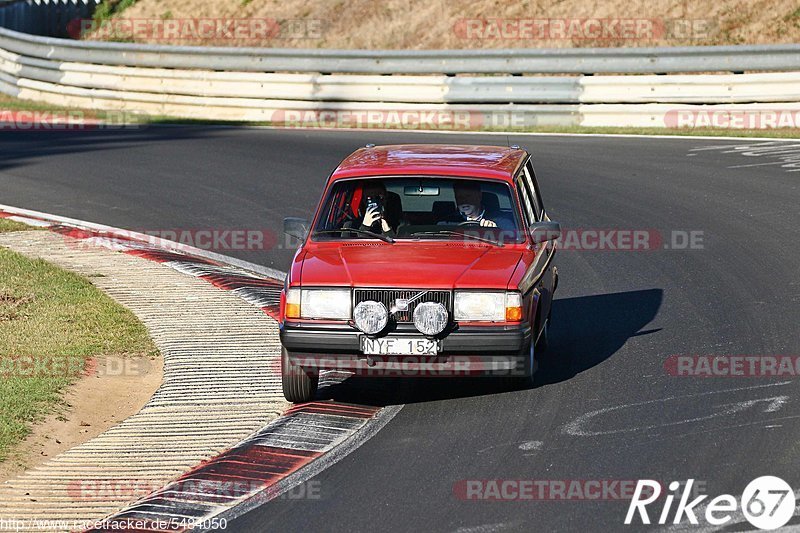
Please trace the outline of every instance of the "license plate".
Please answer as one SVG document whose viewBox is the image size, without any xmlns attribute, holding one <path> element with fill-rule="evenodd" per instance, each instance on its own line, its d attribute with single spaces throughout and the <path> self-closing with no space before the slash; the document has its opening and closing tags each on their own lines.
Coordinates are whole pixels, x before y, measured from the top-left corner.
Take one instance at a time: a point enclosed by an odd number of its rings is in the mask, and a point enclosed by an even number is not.
<svg viewBox="0 0 800 533">
<path fill-rule="evenodd" d="M 423 338 L 403 337 L 388 337 L 373 339 L 363 336 L 361 338 L 361 348 L 363 353 L 367 355 L 423 355 L 432 356 L 437 355 L 438 349 L 437 341 Z"/>
</svg>

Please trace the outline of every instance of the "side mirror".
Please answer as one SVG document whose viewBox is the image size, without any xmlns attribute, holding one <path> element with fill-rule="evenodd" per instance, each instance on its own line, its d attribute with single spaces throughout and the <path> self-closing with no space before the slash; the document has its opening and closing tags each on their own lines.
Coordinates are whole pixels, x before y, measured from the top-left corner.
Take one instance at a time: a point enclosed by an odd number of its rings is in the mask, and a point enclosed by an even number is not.
<svg viewBox="0 0 800 533">
<path fill-rule="evenodd" d="M 310 222 L 306 219 L 295 217 L 286 217 L 283 222 L 285 234 L 298 240 L 301 242 L 305 241 L 305 240 L 308 235 Z"/>
<path fill-rule="evenodd" d="M 543 221 L 541 222 L 537 222 L 531 225 L 529 229 L 534 243 L 537 244 L 558 239 L 561 235 L 561 227 L 558 222 L 548 221 Z"/>
</svg>

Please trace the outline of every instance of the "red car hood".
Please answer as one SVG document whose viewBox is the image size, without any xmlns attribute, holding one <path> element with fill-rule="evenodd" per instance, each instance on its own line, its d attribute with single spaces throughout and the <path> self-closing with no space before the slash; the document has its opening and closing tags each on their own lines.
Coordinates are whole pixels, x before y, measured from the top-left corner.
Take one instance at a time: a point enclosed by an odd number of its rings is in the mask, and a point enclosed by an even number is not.
<svg viewBox="0 0 800 533">
<path fill-rule="evenodd" d="M 518 249 L 456 243 L 444 243 L 426 244 L 416 242 L 388 244 L 381 243 L 349 244 L 316 244 L 307 249 L 303 260 L 301 282 L 302 286 L 356 286 L 426 288 L 490 288 L 505 289 L 522 255 Z"/>
</svg>

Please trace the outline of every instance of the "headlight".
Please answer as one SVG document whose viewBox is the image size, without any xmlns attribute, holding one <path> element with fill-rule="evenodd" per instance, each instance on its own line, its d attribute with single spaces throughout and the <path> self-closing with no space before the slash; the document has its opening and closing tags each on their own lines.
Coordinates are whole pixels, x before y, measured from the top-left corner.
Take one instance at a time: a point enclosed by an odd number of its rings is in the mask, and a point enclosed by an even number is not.
<svg viewBox="0 0 800 533">
<path fill-rule="evenodd" d="M 377 334 L 385 328 L 388 322 L 388 312 L 385 306 L 381 302 L 367 300 L 357 304 L 354 310 L 354 321 L 357 327 L 363 332 L 369 335 Z"/>
<path fill-rule="evenodd" d="M 288 290 L 286 296 L 286 317 L 291 318 L 349 320 L 351 314 L 351 294 L 349 289 L 300 289 L 294 288 Z"/>
<path fill-rule="evenodd" d="M 489 321 L 493 322 L 518 321 L 522 320 L 522 299 L 519 292 L 487 292 L 455 291 L 454 317 L 455 321 Z"/>
<path fill-rule="evenodd" d="M 413 319 L 416 327 L 419 331 L 426 335 L 432 336 L 437 334 L 444 330 L 448 322 L 448 312 L 442 304 L 434 302 L 425 302 L 419 304 L 415 307 Z"/>
</svg>

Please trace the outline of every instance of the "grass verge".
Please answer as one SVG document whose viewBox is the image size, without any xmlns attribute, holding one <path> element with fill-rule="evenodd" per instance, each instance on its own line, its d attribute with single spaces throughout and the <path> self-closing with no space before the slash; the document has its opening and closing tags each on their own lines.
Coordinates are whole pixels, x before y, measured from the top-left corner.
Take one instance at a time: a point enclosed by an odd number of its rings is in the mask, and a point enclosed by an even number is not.
<svg viewBox="0 0 800 533">
<path fill-rule="evenodd" d="M 104 294 L 86 279 L 41 260 L 30 259 L 0 247 L 0 361 L 0 461 L 5 460 L 12 448 L 29 434 L 32 425 L 61 405 L 64 388 L 78 379 L 82 374 L 86 360 L 95 357 L 114 355 L 155 357 L 158 353 L 143 324 L 129 311 Z M 18 229 L 15 223 L 0 218 L 0 232 Z"/>
<path fill-rule="evenodd" d="M 20 99 L 0 92 L 0 109 L 5 110 L 55 112 L 61 112 L 65 113 L 76 110 L 65 107 L 54 106 L 46 103 Z"/>
<path fill-rule="evenodd" d="M 795 139 L 800 138 L 800 129 L 790 128 L 764 130 L 750 129 L 698 128 L 648 128 L 624 127 L 542 126 L 540 127 L 495 129 L 489 128 L 474 130 L 464 130 L 442 129 L 443 132 L 465 132 L 469 131 L 490 132 L 504 132 L 510 135 L 535 133 L 550 134 L 595 134 L 618 135 L 651 135 L 749 137 L 778 138 Z M 152 116 L 147 119 L 147 124 L 180 125 L 213 125 L 246 127 L 251 126 L 263 126 L 294 129 L 283 124 L 275 124 L 268 122 L 249 122 L 174 118 L 162 116 Z M 392 128 L 392 131 L 417 131 L 412 129 Z M 363 130 L 379 129 L 366 127 Z"/>
<path fill-rule="evenodd" d="M 16 221 L 11 220 L 4 218 L 0 218 L 0 233 L 28 230 L 32 228 L 31 227 Z"/>
<path fill-rule="evenodd" d="M 548 133 L 581 134 L 633 135 L 658 135 L 681 136 L 709 136 L 742 137 L 787 138 L 800 138 L 800 129 L 794 128 L 772 129 L 738 129 L 716 128 L 666 128 L 622 127 L 594 127 L 574 126 L 566 127 L 548 126 L 534 128 L 514 130 L 501 130 L 518 133 Z"/>
<path fill-rule="evenodd" d="M 572 134 L 653 135 L 692 136 L 755 137 L 796 139 L 800 138 L 800 128 L 762 129 L 690 128 L 585 127 L 581 126 L 538 126 L 540 127 L 522 128 L 463 130 L 452 130 L 442 129 L 442 131 L 461 131 L 506 132 L 510 134 L 543 133 Z M 199 125 L 246 127 L 254 126 L 289 127 L 283 124 L 275 124 L 268 122 L 255 122 L 197 119 L 154 115 L 135 115 L 127 112 L 126 117 L 134 119 L 141 125 Z M 102 120 L 106 115 L 101 111 L 83 110 L 57 107 L 19 99 L 0 93 L 0 110 L 50 111 L 58 113 L 79 112 L 84 118 Z M 110 116 L 115 123 L 119 122 L 119 112 Z M 396 128 L 396 131 L 415 131 L 410 129 Z M 365 130 L 378 129 L 366 127 Z"/>
</svg>

